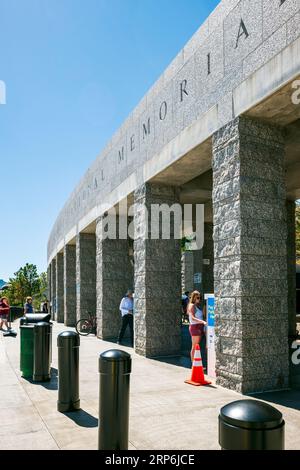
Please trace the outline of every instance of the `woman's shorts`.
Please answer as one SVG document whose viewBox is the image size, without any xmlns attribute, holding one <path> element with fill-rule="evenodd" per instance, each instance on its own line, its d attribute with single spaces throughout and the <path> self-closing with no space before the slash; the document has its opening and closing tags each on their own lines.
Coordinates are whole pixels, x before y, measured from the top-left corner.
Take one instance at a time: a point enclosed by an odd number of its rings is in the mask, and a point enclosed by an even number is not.
<svg viewBox="0 0 300 470">
<path fill-rule="evenodd" d="M 8 320 L 8 314 L 3 314 L 1 315 L 0 316 L 0 320 Z"/>
<path fill-rule="evenodd" d="M 204 325 L 202 324 L 194 324 L 189 326 L 189 331 L 191 336 L 202 336 L 204 333 Z"/>
</svg>

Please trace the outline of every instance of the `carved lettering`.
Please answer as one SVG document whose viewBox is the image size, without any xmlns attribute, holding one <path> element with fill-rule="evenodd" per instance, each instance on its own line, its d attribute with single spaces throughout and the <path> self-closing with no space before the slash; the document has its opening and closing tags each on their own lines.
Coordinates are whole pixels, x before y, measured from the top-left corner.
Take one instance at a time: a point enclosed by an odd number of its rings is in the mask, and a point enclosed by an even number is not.
<svg viewBox="0 0 300 470">
<path fill-rule="evenodd" d="M 188 96 L 188 93 L 186 89 L 187 85 L 187 80 L 183 80 L 180 84 L 180 96 L 181 102 L 183 102 L 184 96 L 184 95 Z"/>
<path fill-rule="evenodd" d="M 123 160 L 124 162 L 124 145 L 120 151 L 119 149 L 118 156 L 118 161 L 119 165 Z"/>
<path fill-rule="evenodd" d="M 135 135 L 132 135 L 130 139 L 130 149 L 132 153 L 135 149 Z"/>
<path fill-rule="evenodd" d="M 244 22 L 242 18 L 241 20 L 238 35 L 236 43 L 236 50 L 238 47 L 240 38 L 245 35 L 245 39 L 247 39 L 249 36 L 249 34 Z"/>
<path fill-rule="evenodd" d="M 167 115 L 168 110 L 167 103 L 165 100 L 161 105 L 159 115 L 161 121 L 164 121 Z"/>
<path fill-rule="evenodd" d="M 143 141 L 149 134 L 150 136 L 151 130 L 151 122 L 149 117 L 146 125 L 144 122 L 143 127 Z"/>
</svg>

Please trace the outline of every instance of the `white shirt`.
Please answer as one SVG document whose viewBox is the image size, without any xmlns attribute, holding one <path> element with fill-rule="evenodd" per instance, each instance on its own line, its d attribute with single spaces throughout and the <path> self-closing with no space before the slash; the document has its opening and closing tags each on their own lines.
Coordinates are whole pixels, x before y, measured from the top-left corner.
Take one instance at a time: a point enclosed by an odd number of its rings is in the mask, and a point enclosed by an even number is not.
<svg viewBox="0 0 300 470">
<path fill-rule="evenodd" d="M 128 297 L 124 297 L 121 301 L 120 305 L 120 309 L 122 316 L 129 314 L 132 314 L 133 308 L 133 299 Z"/>
<path fill-rule="evenodd" d="M 195 313 L 194 317 L 198 319 L 199 320 L 203 320 L 203 310 L 202 310 L 195 305 Z M 192 319 L 192 315 L 193 314 L 189 313 L 189 318 L 191 326 L 192 325 L 199 324 L 197 321 Z"/>
</svg>

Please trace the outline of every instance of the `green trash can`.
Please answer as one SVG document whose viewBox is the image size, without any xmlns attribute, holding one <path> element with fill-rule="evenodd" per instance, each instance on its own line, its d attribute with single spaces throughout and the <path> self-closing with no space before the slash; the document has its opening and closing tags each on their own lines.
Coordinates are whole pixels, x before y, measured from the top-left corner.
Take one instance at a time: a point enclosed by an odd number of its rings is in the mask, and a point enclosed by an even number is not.
<svg viewBox="0 0 300 470">
<path fill-rule="evenodd" d="M 24 324 L 20 326 L 20 339 L 21 337 L 20 346 L 20 368 L 22 377 L 27 378 L 31 378 L 33 375 L 34 343 L 34 324 Z"/>
</svg>

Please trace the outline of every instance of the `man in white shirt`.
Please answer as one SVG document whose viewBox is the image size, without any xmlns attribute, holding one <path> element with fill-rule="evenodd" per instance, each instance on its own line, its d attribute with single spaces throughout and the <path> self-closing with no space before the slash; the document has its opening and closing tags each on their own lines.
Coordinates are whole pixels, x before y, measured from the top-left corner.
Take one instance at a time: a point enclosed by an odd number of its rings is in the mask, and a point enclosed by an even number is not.
<svg viewBox="0 0 300 470">
<path fill-rule="evenodd" d="M 121 300 L 120 307 L 119 306 L 122 316 L 122 323 L 121 328 L 119 333 L 118 344 L 121 344 L 124 334 L 126 330 L 127 326 L 129 326 L 131 342 L 132 347 L 133 345 L 134 336 L 133 331 L 133 292 L 132 290 L 128 290 L 126 296 Z"/>
</svg>

